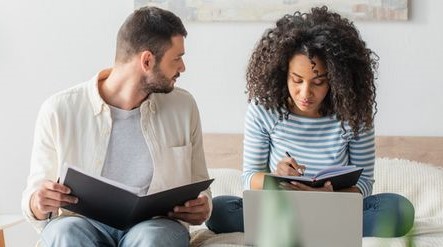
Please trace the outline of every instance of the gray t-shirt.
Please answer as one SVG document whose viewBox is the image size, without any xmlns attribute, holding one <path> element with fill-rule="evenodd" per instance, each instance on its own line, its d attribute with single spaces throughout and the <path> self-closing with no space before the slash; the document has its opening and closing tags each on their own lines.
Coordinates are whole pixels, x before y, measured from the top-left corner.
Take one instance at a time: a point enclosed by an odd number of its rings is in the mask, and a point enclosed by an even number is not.
<svg viewBox="0 0 443 247">
<path fill-rule="evenodd" d="M 138 195 L 146 195 L 153 176 L 153 161 L 143 134 L 140 121 L 141 116 L 140 107 L 129 111 L 110 106 L 113 124 L 104 166 L 102 172 L 102 176 L 123 184 L 130 188 L 132 192 Z"/>
</svg>

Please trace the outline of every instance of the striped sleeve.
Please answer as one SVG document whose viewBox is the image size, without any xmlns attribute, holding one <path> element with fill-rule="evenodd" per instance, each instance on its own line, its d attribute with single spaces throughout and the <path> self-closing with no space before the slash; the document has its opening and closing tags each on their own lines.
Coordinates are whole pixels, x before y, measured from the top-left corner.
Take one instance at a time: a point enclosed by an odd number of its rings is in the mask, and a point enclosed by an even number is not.
<svg viewBox="0 0 443 247">
<path fill-rule="evenodd" d="M 349 143 L 349 157 L 350 165 L 355 165 L 355 166 L 364 168 L 361 176 L 356 186 L 360 189 L 364 198 L 372 194 L 374 179 L 375 150 L 375 134 L 373 129 L 367 131 L 360 134 L 358 138 L 353 138 Z"/>
<path fill-rule="evenodd" d="M 275 123 L 275 119 L 261 106 L 250 103 L 247 110 L 245 118 L 244 137 L 243 166 L 242 180 L 244 189 L 250 189 L 251 179 L 254 174 L 258 172 L 269 172 L 268 164 L 270 148 L 270 140 L 269 131 Z"/>
</svg>

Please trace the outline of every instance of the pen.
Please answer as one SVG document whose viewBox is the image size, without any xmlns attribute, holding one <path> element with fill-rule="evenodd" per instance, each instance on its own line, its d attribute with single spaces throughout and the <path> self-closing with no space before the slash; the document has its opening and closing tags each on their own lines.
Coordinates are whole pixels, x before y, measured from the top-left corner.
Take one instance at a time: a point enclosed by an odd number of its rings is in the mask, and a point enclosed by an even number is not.
<svg viewBox="0 0 443 247">
<path fill-rule="evenodd" d="M 52 217 L 52 210 L 48 215 L 48 219 L 49 221 Z M 60 178 L 59 176 L 56 182 L 57 183 L 59 183 L 60 179 Z"/>
<path fill-rule="evenodd" d="M 297 170 L 300 174 L 300 176 L 303 176 L 304 174 L 303 170 L 299 168 Z M 286 151 L 285 154 L 286 152 L 287 157 L 291 158 L 293 157 L 289 154 L 290 153 Z M 289 164 L 289 165 L 291 168 L 296 169 L 292 164 Z"/>
</svg>

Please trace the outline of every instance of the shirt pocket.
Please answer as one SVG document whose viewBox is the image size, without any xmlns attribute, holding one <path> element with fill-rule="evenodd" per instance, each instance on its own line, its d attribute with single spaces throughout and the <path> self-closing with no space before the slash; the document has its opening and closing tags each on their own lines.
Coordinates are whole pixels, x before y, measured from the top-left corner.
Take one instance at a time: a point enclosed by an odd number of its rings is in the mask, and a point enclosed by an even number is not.
<svg viewBox="0 0 443 247">
<path fill-rule="evenodd" d="M 183 146 L 179 146 L 169 147 L 167 152 L 163 154 L 167 161 L 164 165 L 170 175 L 169 179 L 171 180 L 172 186 L 177 186 L 185 184 L 190 183 L 192 178 L 192 144 L 190 143 Z"/>
</svg>

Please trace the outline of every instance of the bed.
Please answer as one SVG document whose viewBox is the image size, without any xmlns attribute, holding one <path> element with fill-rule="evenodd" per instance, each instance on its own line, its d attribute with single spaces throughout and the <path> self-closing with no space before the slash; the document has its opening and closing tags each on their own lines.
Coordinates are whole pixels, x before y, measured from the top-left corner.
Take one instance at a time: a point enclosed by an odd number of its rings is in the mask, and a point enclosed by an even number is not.
<svg viewBox="0 0 443 247">
<path fill-rule="evenodd" d="M 443 245 L 443 137 L 410 137 L 376 136 L 376 156 L 374 193 L 387 192 L 392 192 L 400 194 L 410 199 L 416 209 L 415 223 L 412 231 L 407 236 L 398 238 L 381 238 L 367 237 L 362 239 L 363 247 L 369 247 L 390 246 L 397 247 L 409 246 L 408 241 L 412 239 L 415 247 L 428 246 L 435 247 Z M 242 134 L 204 134 L 204 147 L 210 175 L 216 179 L 211 187 L 214 197 L 220 195 L 234 195 L 241 196 L 242 190 L 240 179 L 242 154 Z M 243 246 L 243 233 L 215 234 L 204 226 L 191 226 L 191 246 L 209 246 L 213 247 L 220 246 Z"/>
</svg>

